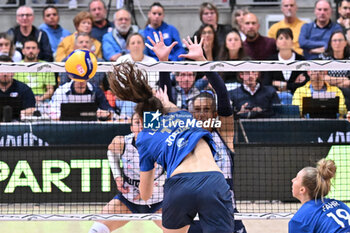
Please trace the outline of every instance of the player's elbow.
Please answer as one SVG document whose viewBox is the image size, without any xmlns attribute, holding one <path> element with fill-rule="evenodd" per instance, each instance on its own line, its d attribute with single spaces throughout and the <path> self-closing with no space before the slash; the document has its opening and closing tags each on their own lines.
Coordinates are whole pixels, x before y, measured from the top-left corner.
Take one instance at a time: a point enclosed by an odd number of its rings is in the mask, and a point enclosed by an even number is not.
<svg viewBox="0 0 350 233">
<path fill-rule="evenodd" d="M 146 201 L 150 199 L 152 195 L 153 194 L 144 194 L 140 193 L 140 196 L 142 200 Z"/>
</svg>

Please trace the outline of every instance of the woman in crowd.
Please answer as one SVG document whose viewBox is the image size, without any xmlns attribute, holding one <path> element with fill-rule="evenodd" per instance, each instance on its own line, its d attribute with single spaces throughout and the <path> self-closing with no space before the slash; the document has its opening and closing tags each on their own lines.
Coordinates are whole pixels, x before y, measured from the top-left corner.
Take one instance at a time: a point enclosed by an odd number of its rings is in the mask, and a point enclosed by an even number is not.
<svg viewBox="0 0 350 233">
<path fill-rule="evenodd" d="M 244 16 L 245 15 L 249 13 L 249 10 L 246 8 L 238 8 L 237 10 L 236 8 L 232 14 L 232 24 L 233 28 L 237 28 L 239 32 L 240 36 L 242 39 L 242 41 L 245 41 L 246 37 L 242 30 L 243 26 L 243 22 Z"/>
<path fill-rule="evenodd" d="M 203 37 L 203 49 L 205 58 L 209 61 L 215 61 L 219 58 L 218 57 L 219 46 L 217 42 L 217 37 L 213 26 L 208 24 L 203 24 L 198 31 L 197 37 L 198 37 L 200 41 Z"/>
<path fill-rule="evenodd" d="M 202 25 L 208 24 L 213 26 L 215 34 L 216 34 L 218 39 L 218 43 L 221 47 L 224 43 L 224 40 L 227 33 L 232 30 L 232 26 L 227 24 L 219 24 L 219 13 L 217 8 L 213 3 L 207 2 L 205 2 L 201 4 L 199 16 L 202 23 Z M 194 35 L 199 35 L 198 30 L 197 30 Z"/>
<path fill-rule="evenodd" d="M 111 88 L 121 99 L 134 101 L 138 103 L 135 110 L 141 117 L 145 111 L 155 111 L 150 118 L 159 119 L 160 125 L 155 128 L 144 128 L 138 135 L 136 143 L 140 157 L 140 194 L 142 199 L 147 200 L 152 196 L 155 170 L 154 163 L 158 163 L 167 169 L 167 178 L 164 188 L 164 195 L 162 221 L 164 232 L 187 232 L 196 214 L 199 214 L 203 230 L 209 232 L 231 232 L 234 226 L 232 202 L 232 197 L 225 179 L 213 157 L 214 142 L 210 133 L 203 129 L 195 127 L 183 127 L 182 123 L 174 125 L 164 125 L 170 120 L 174 122 L 186 122 L 194 119 L 189 112 L 181 111 L 173 104 L 169 100 L 166 94 L 166 90 L 160 91 L 154 96 L 141 71 L 135 70 L 134 65 L 126 63 L 115 67 L 114 73 L 110 75 Z M 201 48 L 203 43 L 193 43 L 190 39 L 184 43 L 189 50 L 188 54 L 179 55 L 182 57 L 199 61 L 205 61 Z M 160 41 L 155 42 L 151 40 L 153 50 L 161 61 L 164 54 L 167 58 L 171 50 L 175 46 L 176 42 L 168 47 L 164 45 L 162 34 L 160 32 Z M 149 120 L 148 118 L 142 118 L 142 122 Z M 157 53 L 162 50 L 163 56 Z M 193 202 L 194 198 L 198 201 Z"/>
<path fill-rule="evenodd" d="M 350 60 L 350 47 L 347 42 L 345 33 L 342 31 L 336 31 L 331 34 L 326 51 L 322 54 L 319 55 L 322 60 Z M 325 81 L 331 85 L 339 87 L 343 93 L 346 100 L 346 105 L 349 110 L 350 108 L 350 70 L 328 70 L 328 74 L 325 78 Z"/>
<path fill-rule="evenodd" d="M 13 62 L 19 62 L 22 60 L 22 56 L 21 53 L 16 50 L 14 44 L 13 45 L 13 40 L 11 37 L 11 36 L 4 32 L 0 33 L 0 54 L 2 55 L 6 55 L 12 58 Z"/>
<path fill-rule="evenodd" d="M 112 214 L 151 213 L 160 212 L 163 198 L 163 185 L 165 181 L 165 172 L 161 166 L 157 166 L 156 171 L 156 178 L 154 188 L 154 193 L 148 201 L 145 201 L 140 198 L 139 184 L 140 178 L 139 155 L 135 143 L 138 134 L 142 129 L 142 123 L 140 118 L 135 112 L 132 116 L 130 129 L 132 133 L 125 136 L 116 136 L 108 147 L 108 157 L 110 165 L 119 193 L 103 208 L 102 213 L 105 214 Z M 92 233 L 109 233 L 125 225 L 129 221 L 99 221 L 94 223 L 89 232 Z M 154 222 L 161 228 L 161 221 L 158 220 Z"/>
<path fill-rule="evenodd" d="M 287 104 L 291 104 L 292 96 L 296 89 L 300 87 L 305 85 L 309 80 L 309 78 L 306 71 L 290 71 L 287 70 L 283 71 L 270 71 L 262 73 L 261 83 L 264 85 L 271 85 L 275 87 L 279 91 L 278 95 L 282 103 Z M 282 28 L 277 31 L 276 40 L 276 46 L 278 50 L 278 53 L 273 55 L 267 60 L 278 60 L 284 62 L 291 62 L 301 60 L 305 60 L 304 57 L 293 51 L 293 33 L 291 29 L 287 28 Z"/>
<path fill-rule="evenodd" d="M 300 208 L 290 221 L 289 224 L 289 233 L 296 233 L 315 232 L 322 233 L 350 232 L 350 208 L 342 202 L 334 199 L 324 198 L 329 193 L 331 186 L 331 179 L 336 175 L 336 167 L 334 161 L 322 159 L 317 163 L 317 167 L 306 167 L 302 169 L 292 181 L 292 189 L 293 197 L 297 198 L 302 204 Z"/>
<path fill-rule="evenodd" d="M 218 60 L 223 61 L 230 61 L 243 60 L 246 58 L 246 54 L 245 54 L 242 40 L 239 33 L 237 29 L 233 29 L 227 34 L 225 39 L 225 43 L 223 47 L 221 47 L 220 52 L 218 56 Z M 223 72 L 219 74 L 223 79 L 225 83 L 233 83 L 238 82 L 237 76 L 237 72 Z"/>
<path fill-rule="evenodd" d="M 65 58 L 73 51 L 74 51 L 75 39 L 77 33 L 84 33 L 91 34 L 92 27 L 93 23 L 93 19 L 92 15 L 88 12 L 84 11 L 81 11 L 74 17 L 73 22 L 76 29 L 76 32 L 64 38 L 60 43 L 57 48 L 55 60 L 56 62 L 60 62 L 61 61 Z M 94 38 L 92 38 L 92 42 L 91 52 L 93 52 L 98 58 L 102 58 L 102 56 L 101 43 L 97 40 Z"/>
</svg>

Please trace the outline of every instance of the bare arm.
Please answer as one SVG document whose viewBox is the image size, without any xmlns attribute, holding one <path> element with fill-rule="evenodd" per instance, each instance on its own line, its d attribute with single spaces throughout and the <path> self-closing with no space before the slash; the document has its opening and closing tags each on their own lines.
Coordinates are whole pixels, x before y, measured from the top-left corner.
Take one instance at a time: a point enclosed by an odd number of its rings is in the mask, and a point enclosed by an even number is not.
<svg viewBox="0 0 350 233">
<path fill-rule="evenodd" d="M 153 190 L 155 174 L 155 168 L 152 169 L 152 170 L 145 172 L 140 171 L 140 183 L 139 187 L 141 199 L 145 200 L 146 201 L 151 198 L 152 194 L 153 194 Z"/>
</svg>

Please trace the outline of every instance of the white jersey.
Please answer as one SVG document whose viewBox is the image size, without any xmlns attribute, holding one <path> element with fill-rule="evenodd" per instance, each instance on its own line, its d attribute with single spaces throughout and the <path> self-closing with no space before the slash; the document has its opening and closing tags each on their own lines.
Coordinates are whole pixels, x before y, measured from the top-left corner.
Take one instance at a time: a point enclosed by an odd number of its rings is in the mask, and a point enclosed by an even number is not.
<svg viewBox="0 0 350 233">
<path fill-rule="evenodd" d="M 232 170 L 233 164 L 232 159 L 230 154 L 231 152 L 217 131 L 213 131 L 212 133 L 216 148 L 217 153 L 214 157 L 216 163 L 224 174 L 225 179 L 232 179 L 232 175 L 233 171 Z"/>
<path fill-rule="evenodd" d="M 124 187 L 129 189 L 129 193 L 122 194 L 127 200 L 133 203 L 141 205 L 148 205 L 160 202 L 163 200 L 163 186 L 165 181 L 166 175 L 164 169 L 159 165 L 157 165 L 156 169 L 153 193 L 152 197 L 149 200 L 145 201 L 140 198 L 139 191 L 140 172 L 139 161 L 139 155 L 136 147 L 135 146 L 135 142 L 133 143 L 134 138 L 134 134 L 132 133 L 125 136 L 124 152 L 120 157 L 120 166 L 122 171 L 122 175 L 124 180 Z"/>
</svg>

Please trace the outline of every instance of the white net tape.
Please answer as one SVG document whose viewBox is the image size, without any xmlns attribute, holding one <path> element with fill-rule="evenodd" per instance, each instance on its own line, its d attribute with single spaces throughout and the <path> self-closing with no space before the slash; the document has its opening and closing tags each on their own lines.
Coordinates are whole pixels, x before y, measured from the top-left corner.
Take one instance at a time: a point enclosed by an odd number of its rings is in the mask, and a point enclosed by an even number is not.
<svg viewBox="0 0 350 233">
<path fill-rule="evenodd" d="M 136 63 L 139 68 L 148 71 L 214 71 L 218 72 L 233 71 L 273 71 L 288 70 L 292 71 L 297 70 L 350 70 L 350 60 L 319 61 L 297 61 L 291 62 L 269 61 L 231 61 L 209 62 L 192 62 L 188 61 L 182 62 L 170 62 L 144 63 Z M 64 63 L 60 62 L 50 63 L 0 63 L 0 72 L 65 72 Z M 104 62 L 100 62 L 98 65 L 98 72 L 108 72 L 112 70 L 113 65 L 118 63 Z"/>
</svg>

